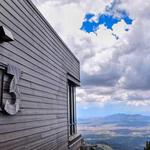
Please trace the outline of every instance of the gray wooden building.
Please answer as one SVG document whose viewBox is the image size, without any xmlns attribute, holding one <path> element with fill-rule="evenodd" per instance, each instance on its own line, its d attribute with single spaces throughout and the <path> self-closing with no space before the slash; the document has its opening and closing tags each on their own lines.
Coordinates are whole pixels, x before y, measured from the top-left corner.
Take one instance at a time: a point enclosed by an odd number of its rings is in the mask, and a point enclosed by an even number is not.
<svg viewBox="0 0 150 150">
<path fill-rule="evenodd" d="M 81 143 L 81 135 L 77 134 L 76 121 L 75 87 L 80 85 L 80 65 L 77 59 L 67 47 L 57 34 L 37 9 L 30 0 L 0 0 L 0 150 L 66 150 L 70 149 L 75 150 L 79 148 Z"/>
</svg>

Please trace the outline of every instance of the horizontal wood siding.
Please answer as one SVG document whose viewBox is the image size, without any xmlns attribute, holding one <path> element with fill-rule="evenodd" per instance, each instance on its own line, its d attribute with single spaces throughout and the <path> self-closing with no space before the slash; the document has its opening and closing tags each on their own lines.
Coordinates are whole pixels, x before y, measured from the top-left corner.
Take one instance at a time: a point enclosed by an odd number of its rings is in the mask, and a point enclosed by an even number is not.
<svg viewBox="0 0 150 150">
<path fill-rule="evenodd" d="M 5 115 L 0 112 L 0 149 L 7 150 L 66 150 L 68 146 L 67 112 L 67 72 L 80 81 L 80 73 L 79 62 L 53 29 L 44 18 L 32 3 L 30 0 L 0 0 L 0 26 L 4 26 L 12 32 L 15 40 L 12 42 L 0 43 L 0 63 L 11 64 L 19 68 L 23 72 L 19 83 L 19 87 L 21 91 L 21 110 L 14 116 Z M 9 92 L 8 94 L 9 77 L 5 74 L 3 88 L 3 100 L 5 101 L 11 99 Z"/>
</svg>

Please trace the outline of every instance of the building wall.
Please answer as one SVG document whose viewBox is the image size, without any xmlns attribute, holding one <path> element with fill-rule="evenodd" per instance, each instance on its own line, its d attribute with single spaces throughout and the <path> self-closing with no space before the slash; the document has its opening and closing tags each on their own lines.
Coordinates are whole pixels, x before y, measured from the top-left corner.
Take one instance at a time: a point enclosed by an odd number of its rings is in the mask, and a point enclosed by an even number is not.
<svg viewBox="0 0 150 150">
<path fill-rule="evenodd" d="M 47 22 L 35 7 L 30 0 L 1 0 L 0 13 L 0 25 L 4 26 L 11 31 L 15 39 L 13 42 L 5 42 L 0 44 L 0 63 L 7 64 L 5 65 L 11 64 L 19 68 L 22 72 L 21 79 L 19 83 L 19 87 L 21 91 L 21 109 L 15 116 L 11 116 L 0 113 L 0 149 L 7 150 L 9 149 L 14 150 L 47 150 L 49 149 L 66 150 L 68 146 L 67 111 L 67 73 L 69 73 L 78 80 L 80 80 L 79 73 L 79 62 L 72 53 L 66 46 Z M 4 99 L 9 99 L 10 95 L 6 92 L 3 96 Z"/>
</svg>

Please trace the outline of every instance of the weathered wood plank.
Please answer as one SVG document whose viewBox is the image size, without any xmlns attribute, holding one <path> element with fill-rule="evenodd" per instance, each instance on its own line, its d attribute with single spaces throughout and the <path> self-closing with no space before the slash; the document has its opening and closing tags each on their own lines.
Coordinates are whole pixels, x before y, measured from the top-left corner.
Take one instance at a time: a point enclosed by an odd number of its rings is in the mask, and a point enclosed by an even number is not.
<svg viewBox="0 0 150 150">
<path fill-rule="evenodd" d="M 67 110 L 67 73 L 69 72 L 72 76 L 78 80 L 80 79 L 79 70 L 80 72 L 79 62 L 73 54 L 69 50 L 52 28 L 45 20 L 29 0 L 22 1 L 16 0 L 2 0 L 0 16 L 0 25 L 3 25 L 9 29 L 13 34 L 15 38 L 14 42 L 0 44 L 0 62 L 6 64 L 11 64 L 22 70 L 21 82 L 18 84 L 21 91 L 21 110 L 14 116 L 5 115 L 0 113 L 0 149 L 7 150 L 63 150 L 67 149 L 68 145 Z M 8 93 L 10 77 L 6 76 L 4 78 L 3 102 L 13 99 L 9 93 Z"/>
<path fill-rule="evenodd" d="M 30 7 L 26 7 L 26 5 L 23 5 L 23 3 L 21 3 L 24 8 L 25 6 L 27 10 L 28 9 L 31 8 L 30 11 L 27 12 L 29 12 L 29 16 L 31 15 L 34 19 L 35 17 L 35 22 L 38 22 L 37 26 L 38 25 L 39 25 L 38 29 L 41 29 L 41 25 L 43 30 L 40 32 L 47 31 L 44 33 L 48 35 L 44 35 L 47 37 L 51 36 L 50 37 L 52 38 L 48 40 L 54 39 L 53 40 L 55 41 L 54 44 L 56 43 L 56 46 L 59 45 L 61 49 L 60 50 L 61 52 L 66 54 L 67 56 L 68 54 L 68 58 L 66 55 L 66 57 L 71 60 L 68 61 L 74 60 L 73 61 L 72 65 L 73 64 L 77 67 L 79 68 L 79 62 L 73 54 L 60 39 L 57 34 L 53 29 L 52 31 L 52 27 L 50 28 L 47 24 L 47 22 L 45 22 L 45 18 L 43 22 L 43 17 L 42 19 L 40 14 L 39 16 L 39 13 L 36 11 L 35 13 L 35 9 L 34 11 L 33 9 L 33 6 L 29 5 L 29 3 L 25 1 L 24 2 Z M 31 13 L 31 10 L 33 10 L 33 13 Z M 46 25 L 46 26 L 44 25 L 45 23 Z M 34 16 L 32 15 L 35 14 Z M 49 34 L 47 34 L 48 32 Z"/>
<path fill-rule="evenodd" d="M 59 146 L 59 144 L 63 145 L 64 144 L 67 142 L 66 133 L 64 134 L 66 135 L 59 135 L 61 136 L 57 138 L 58 135 L 53 137 L 56 137 L 51 140 L 47 139 L 46 141 L 44 138 L 43 142 L 44 141 L 42 145 L 40 144 L 33 147 L 29 147 L 30 150 L 40 150 L 42 147 L 42 150 L 46 150 L 50 149 L 48 150 L 52 149 L 51 150 L 55 147 L 56 150 Z"/>
<path fill-rule="evenodd" d="M 61 114 L 58 116 L 54 115 L 56 114 L 52 115 L 48 114 L 49 115 L 45 114 L 47 115 L 31 115 L 25 116 L 27 115 L 23 116 L 18 115 L 14 116 L 4 115 L 0 115 L 0 125 L 14 124 L 17 123 L 32 122 L 39 121 L 50 120 L 48 121 L 54 120 L 61 119 L 59 120 L 64 119 L 66 119 L 64 115 L 63 117 Z"/>
<path fill-rule="evenodd" d="M 16 52 L 16 53 L 11 50 L 13 50 L 17 51 L 16 48 L 11 46 L 12 45 L 8 45 L 4 47 L 7 48 L 7 51 L 5 51 L 5 54 L 8 56 L 12 55 L 13 59 L 14 57 L 19 63 L 21 59 L 22 60 L 21 62 L 25 64 L 26 65 L 27 65 L 35 70 L 40 70 L 40 72 L 47 73 L 48 73 L 59 78 L 60 78 L 60 76 L 64 78 L 65 78 L 65 74 L 61 72 L 58 73 L 58 69 L 57 72 L 52 69 L 52 68 L 50 69 L 45 66 L 44 66 L 40 63 L 37 61 L 35 61 L 35 59 L 30 60 L 28 57 L 28 59 L 25 57 L 23 57 L 23 54 L 21 54 L 19 56 L 19 52 L 21 53 L 21 51 L 20 51 Z"/>
<path fill-rule="evenodd" d="M 37 109 L 56 109 L 54 108 L 61 109 L 65 109 L 63 110 L 67 109 L 67 106 L 60 105 L 54 104 L 47 104 L 39 103 L 24 101 L 22 101 L 22 108 L 28 108 L 32 109 L 30 108 Z"/>
<path fill-rule="evenodd" d="M 8 6 L 10 5 L 4 4 L 7 6 L 3 7 L 2 6 L 2 11 L 5 13 L 1 16 L 3 17 L 3 15 L 5 15 L 2 21 L 5 19 L 5 22 L 7 22 L 6 26 L 10 27 L 11 24 L 11 30 L 15 31 L 13 32 L 20 35 L 18 36 L 22 36 L 22 38 L 23 38 L 34 47 L 38 50 L 41 49 L 40 53 L 42 53 L 46 56 L 50 56 L 57 65 L 57 61 L 59 62 L 63 62 L 59 60 L 61 60 L 60 56 L 55 54 L 55 56 L 52 52 L 51 54 L 52 47 L 48 46 L 50 47 L 45 47 L 44 43 L 43 45 L 40 43 L 44 41 L 38 41 L 37 37 L 34 37 L 33 34 L 30 34 L 34 31 L 28 31 L 28 28 L 25 28 L 23 22 L 22 24 L 19 22 L 20 20 L 16 18 L 18 16 L 17 12 L 13 17 L 10 18 L 10 16 L 12 16 L 13 12 L 14 12 L 16 11 L 10 12 L 8 12 L 12 10 L 14 9 L 11 9 L 12 8 Z M 6 11 L 5 8 L 9 7 L 10 9 L 8 9 L 9 11 Z M 15 32 L 16 30 L 17 28 L 17 32 Z M 61 64 L 62 63 L 58 64 L 61 65 Z M 29 40 L 30 39 L 32 40 Z M 46 50 L 48 51 L 45 51 Z"/>
<path fill-rule="evenodd" d="M 60 129 L 59 127 L 58 130 L 58 131 L 54 133 L 50 131 L 53 131 L 51 130 L 45 131 L 44 133 L 49 133 L 49 136 L 48 136 L 44 138 L 40 135 L 43 133 L 38 133 L 33 135 L 28 136 L 19 138 L 20 139 L 17 139 L 3 143 L 0 144 L 0 148 L 5 148 L 6 150 L 9 149 L 15 148 L 15 150 L 18 148 L 23 149 L 23 148 L 30 149 L 28 148 L 32 149 L 32 148 L 37 146 L 39 144 L 41 145 L 43 141 L 47 140 L 48 138 L 50 143 L 51 140 L 54 140 L 54 137 L 62 137 L 67 134 L 65 130 L 63 129 L 65 128 Z"/>
<path fill-rule="evenodd" d="M 42 114 L 40 115 L 44 114 L 42 115 L 50 114 L 54 114 L 52 115 L 57 114 L 66 114 L 67 116 L 67 110 L 53 109 L 55 110 L 48 110 L 40 109 L 42 110 L 36 109 L 21 109 L 20 114 L 25 115 L 39 115 Z"/>
<path fill-rule="evenodd" d="M 18 15 L 17 13 L 15 13 L 15 17 L 17 17 Z M 28 31 L 25 32 L 25 35 L 26 33 L 32 33 Z M 25 30 L 25 28 L 23 28 L 23 26 L 21 26 L 23 29 L 22 30 L 24 31 Z M 16 23 L 19 24 L 20 22 Z M 7 17 L 9 14 L 7 14 Z M 12 9 L 10 9 L 11 11 Z M 17 22 L 17 20 L 15 22 Z M 33 41 L 34 39 L 32 39 Z M 44 44 L 43 46 L 45 46 Z M 73 68 L 73 66 L 71 66 Z M 41 45 L 38 45 L 41 46 Z M 11 12 L 13 14 L 13 13 Z M 22 23 L 24 25 L 24 24 Z M 19 20 L 19 19 L 18 19 Z M 31 36 L 30 36 L 31 37 Z M 67 61 L 67 60 L 66 60 Z M 71 62 L 71 61 L 70 61 Z"/>
<path fill-rule="evenodd" d="M 50 120 L 41 121 L 27 122 L 15 124 L 1 125 L 0 130 L 0 134 L 4 133 L 8 133 L 16 131 L 24 130 L 34 128 L 45 126 L 51 126 L 49 127 L 53 128 L 58 125 L 58 124 L 64 126 L 62 125 L 66 125 L 66 119 L 60 119 L 58 120 L 54 120 L 48 121 Z"/>
<path fill-rule="evenodd" d="M 71 58 L 69 56 L 66 61 Z M 73 63 L 72 64 L 72 65 L 76 63 L 75 62 Z M 55 46 L 57 47 L 57 46 L 59 43 Z M 71 62 L 71 61 L 72 60 L 68 61 Z M 54 42 L 53 45 L 55 44 Z M 59 53 L 58 51 L 57 53 Z M 13 13 L 12 12 L 12 14 L 13 14 Z M 17 15 L 18 15 L 18 14 L 17 13 Z M 16 18 L 16 15 L 15 16 Z M 62 49 L 62 48 L 61 47 L 61 49 Z M 63 49 L 63 51 L 64 51 L 64 50 Z M 73 60 L 74 60 L 74 59 L 73 58 Z M 73 66 L 72 67 L 73 69 Z"/>
<path fill-rule="evenodd" d="M 59 123 L 52 125 L 50 127 L 50 125 L 38 127 L 36 128 L 30 128 L 26 130 L 21 130 L 13 132 L 2 134 L 1 135 L 3 136 L 0 136 L 0 144 L 7 141 L 15 139 L 22 137 L 28 136 L 31 135 L 38 133 L 46 132 L 46 131 L 50 130 L 54 131 L 52 130 L 58 130 L 60 128 L 64 128 L 65 131 L 66 129 L 66 123 L 62 123 L 58 124 Z"/>
<path fill-rule="evenodd" d="M 42 150 L 55 150 L 53 149 L 57 150 L 55 149 L 59 150 L 57 149 L 61 148 L 61 150 L 63 150 L 62 147 L 64 148 L 65 146 L 65 150 L 67 149 L 67 146 L 66 141 L 68 141 L 64 139 L 66 139 L 66 136 L 64 136 L 57 139 L 60 141 L 53 141 L 46 143 L 46 144 L 36 148 L 36 150 L 41 150 L 42 147 Z"/>
<path fill-rule="evenodd" d="M 54 85 L 56 82 L 56 86 L 59 82 L 64 88 L 66 84 L 66 81 L 62 80 L 64 78 L 61 78 L 61 76 L 58 78 L 54 76 L 50 75 L 52 74 L 48 75 L 48 73 L 44 74 L 42 70 L 41 72 L 38 68 L 33 67 L 35 68 L 32 67 L 35 65 L 30 66 L 32 65 L 29 66 L 21 62 L 15 60 L 19 58 L 14 55 L 16 57 L 12 58 L 8 58 L 9 54 L 8 56 L 9 52 L 2 54 L 0 54 L 1 55 L 3 55 L 3 60 L 9 62 L 7 63 L 12 64 L 13 61 L 13 64 L 22 70 L 22 76 L 23 78 L 25 74 L 26 77 L 27 74 L 31 76 L 29 77 L 31 77 L 35 76 L 37 80 L 38 79 L 43 80 L 46 82 L 46 81 L 51 83 L 51 81 Z M 21 61 L 21 58 L 20 59 Z"/>
</svg>

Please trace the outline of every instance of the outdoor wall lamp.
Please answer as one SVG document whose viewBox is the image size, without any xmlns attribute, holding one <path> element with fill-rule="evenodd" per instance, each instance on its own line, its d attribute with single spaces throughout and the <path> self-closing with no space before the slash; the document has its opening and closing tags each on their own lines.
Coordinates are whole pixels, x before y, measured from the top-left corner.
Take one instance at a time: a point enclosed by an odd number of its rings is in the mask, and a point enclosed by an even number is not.
<svg viewBox="0 0 150 150">
<path fill-rule="evenodd" d="M 12 34 L 10 30 L 9 32 L 9 30 L 2 26 L 0 26 L 0 43 L 5 42 L 13 41 L 14 39 L 13 35 Z"/>
</svg>

